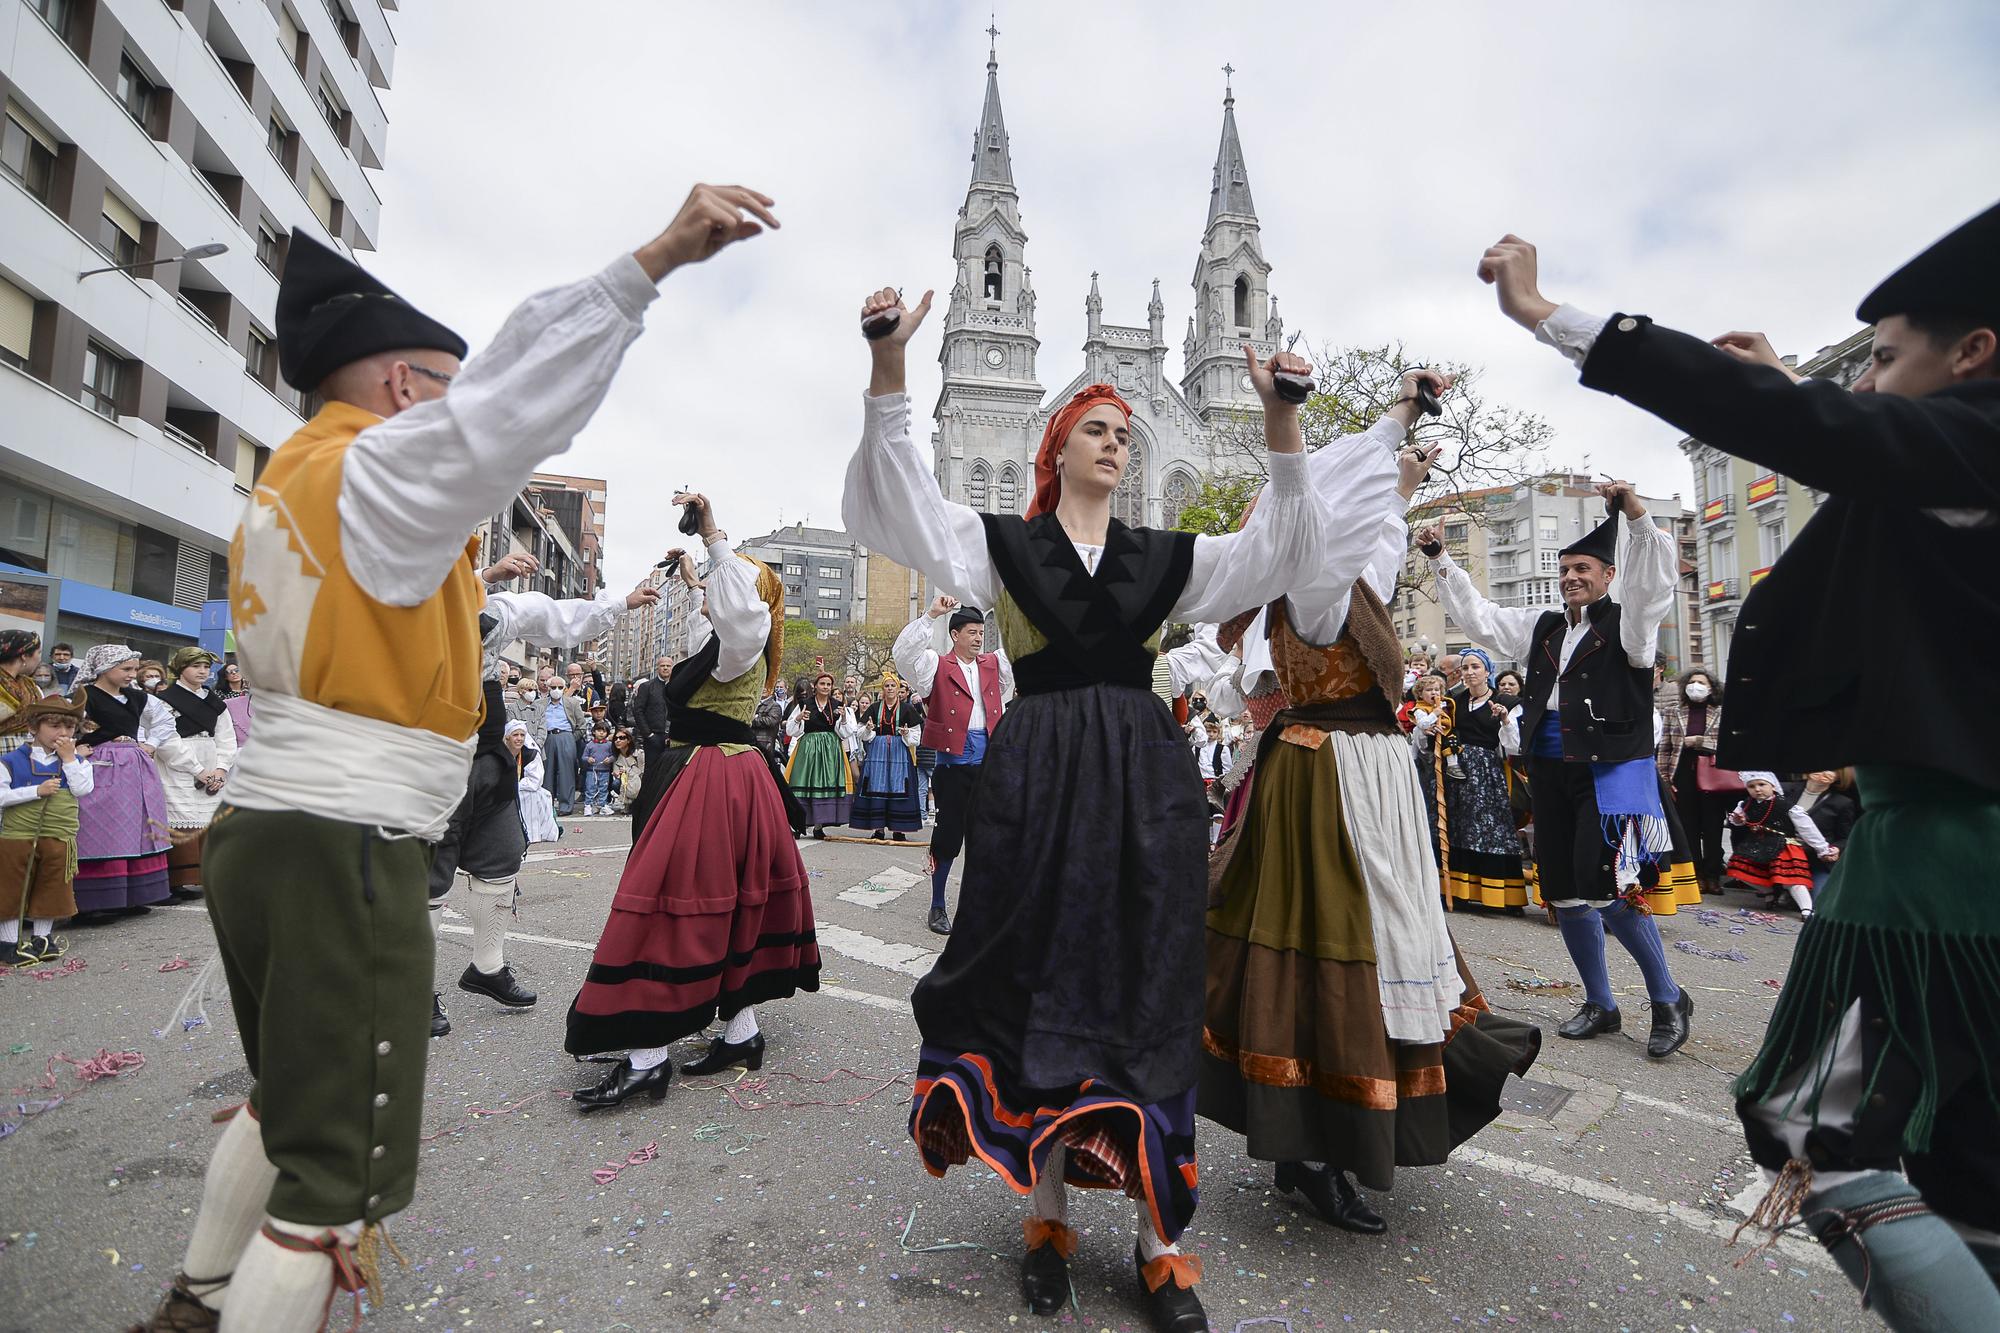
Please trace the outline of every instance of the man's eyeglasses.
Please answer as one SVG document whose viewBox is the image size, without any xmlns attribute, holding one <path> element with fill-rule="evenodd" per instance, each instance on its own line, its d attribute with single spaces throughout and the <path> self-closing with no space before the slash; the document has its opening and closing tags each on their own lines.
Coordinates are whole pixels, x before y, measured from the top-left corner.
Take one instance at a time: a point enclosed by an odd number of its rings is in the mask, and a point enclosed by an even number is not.
<svg viewBox="0 0 2000 1333">
<path fill-rule="evenodd" d="M 406 363 L 411 371 L 449 386 L 452 382 L 455 376 L 423 366 L 412 363 Z"/>
</svg>

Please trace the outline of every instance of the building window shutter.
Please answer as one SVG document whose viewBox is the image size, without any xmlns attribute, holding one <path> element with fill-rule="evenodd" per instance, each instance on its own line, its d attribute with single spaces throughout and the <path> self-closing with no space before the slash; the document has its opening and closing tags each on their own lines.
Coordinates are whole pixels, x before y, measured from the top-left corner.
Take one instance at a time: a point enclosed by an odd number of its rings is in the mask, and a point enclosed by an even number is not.
<svg viewBox="0 0 2000 1333">
<path fill-rule="evenodd" d="M 33 328 L 35 302 L 30 294 L 0 278 L 0 350 L 20 359 L 24 363 L 29 360 Z"/>
<path fill-rule="evenodd" d="M 279 40 L 287 61 L 296 61 L 299 48 L 300 32 L 289 12 L 281 7 L 278 14 Z"/>
<path fill-rule="evenodd" d="M 210 552 L 186 542 L 177 542 L 173 605 L 188 610 L 200 610 L 209 593 L 211 572 Z"/>
<path fill-rule="evenodd" d="M 102 211 L 104 216 L 110 219 L 119 230 L 136 244 L 140 241 L 143 222 L 137 213 L 115 195 L 107 191 L 104 197 Z"/>
<path fill-rule="evenodd" d="M 36 119 L 12 99 L 8 99 L 5 109 L 6 115 L 17 123 L 21 129 L 51 154 L 59 154 L 61 145 Z"/>
</svg>

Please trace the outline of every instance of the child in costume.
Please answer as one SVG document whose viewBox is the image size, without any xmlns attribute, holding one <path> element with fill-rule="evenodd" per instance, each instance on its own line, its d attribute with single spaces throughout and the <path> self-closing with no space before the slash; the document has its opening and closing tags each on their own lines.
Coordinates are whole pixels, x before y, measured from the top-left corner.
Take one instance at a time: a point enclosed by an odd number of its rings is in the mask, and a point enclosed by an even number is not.
<svg viewBox="0 0 2000 1333">
<path fill-rule="evenodd" d="M 1778 905 L 1787 893 L 1805 920 L 1813 916 L 1813 875 L 1806 848 L 1828 864 L 1838 860 L 1839 850 L 1831 846 L 1812 819 L 1784 796 L 1776 775 L 1767 771 L 1742 772 L 1747 794 L 1724 819 L 1731 828 L 1732 854 L 1725 868 L 1725 879 L 1756 890 L 1768 905 Z"/>
<path fill-rule="evenodd" d="M 83 716 L 83 707 L 57 696 L 28 703 L 18 713 L 29 740 L 0 758 L 0 859 L 0 964 L 20 966 L 52 961 L 66 952 L 66 938 L 53 931 L 55 921 L 75 914 L 74 882 L 77 865 L 78 797 L 91 793 L 93 780 L 91 765 L 77 756 L 75 737 Z M 23 924 L 32 928 L 23 940 Z"/>
</svg>

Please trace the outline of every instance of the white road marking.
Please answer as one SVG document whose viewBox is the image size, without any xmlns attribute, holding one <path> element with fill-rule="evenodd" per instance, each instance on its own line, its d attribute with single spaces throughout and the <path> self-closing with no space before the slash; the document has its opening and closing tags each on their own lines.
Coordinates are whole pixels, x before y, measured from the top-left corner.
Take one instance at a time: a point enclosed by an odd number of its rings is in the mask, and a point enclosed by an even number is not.
<svg viewBox="0 0 2000 1333">
<path fill-rule="evenodd" d="M 900 897 L 911 887 L 922 880 L 919 875 L 897 867 L 889 867 L 839 893 L 837 898 L 872 910 L 876 910 Z"/>
<path fill-rule="evenodd" d="M 1663 1201 L 1601 1181 L 1567 1174 L 1546 1166 L 1512 1158 L 1464 1144 L 1454 1152 L 1451 1160 L 1642 1214 L 1667 1218 L 1690 1230 L 1728 1242 L 1737 1225 L 1678 1202 Z M 1820 1246 L 1788 1236 L 1781 1237 L 1775 1247 L 1796 1262 L 1825 1271 L 1838 1271 L 1837 1266 Z M 1745 1254 L 1763 1238 L 1762 1233 L 1747 1230 L 1738 1248 Z"/>
<path fill-rule="evenodd" d="M 1740 1122 L 1733 1118 L 1666 1100 L 1630 1091 L 1623 1087 L 1561 1069 L 1539 1067 L 1533 1072 L 1536 1079 L 1569 1088 L 1574 1091 L 1608 1089 L 1615 1093 L 1618 1100 L 1691 1120 L 1722 1132 L 1733 1134 L 1740 1132 Z"/>
<path fill-rule="evenodd" d="M 877 1008 L 891 1013 L 906 1014 L 910 1012 L 909 1002 L 832 984 L 822 983 L 819 990 L 820 994 Z"/>
<path fill-rule="evenodd" d="M 629 854 L 631 847 L 581 848 L 562 849 L 537 853 L 530 853 L 523 858 L 525 864 L 583 857 L 623 858 Z"/>
<path fill-rule="evenodd" d="M 927 975 L 939 957 L 937 953 L 911 945 L 882 940 L 858 931 L 820 921 L 815 924 L 820 949 L 860 962 L 898 972 L 919 979 Z"/>
</svg>

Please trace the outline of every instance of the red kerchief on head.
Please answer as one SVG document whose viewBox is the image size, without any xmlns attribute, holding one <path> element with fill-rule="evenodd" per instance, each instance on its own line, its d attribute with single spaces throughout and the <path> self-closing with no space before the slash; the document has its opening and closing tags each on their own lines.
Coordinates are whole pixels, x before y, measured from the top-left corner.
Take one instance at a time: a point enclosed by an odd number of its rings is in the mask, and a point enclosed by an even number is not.
<svg viewBox="0 0 2000 1333">
<path fill-rule="evenodd" d="M 1028 519 L 1055 509 L 1061 494 L 1061 482 L 1056 463 L 1067 437 L 1081 419 L 1094 407 L 1106 403 L 1116 406 L 1130 420 L 1131 408 L 1109 384 L 1098 383 L 1087 386 L 1056 412 L 1047 425 L 1035 462 L 1036 490 L 1026 515 Z"/>
</svg>

